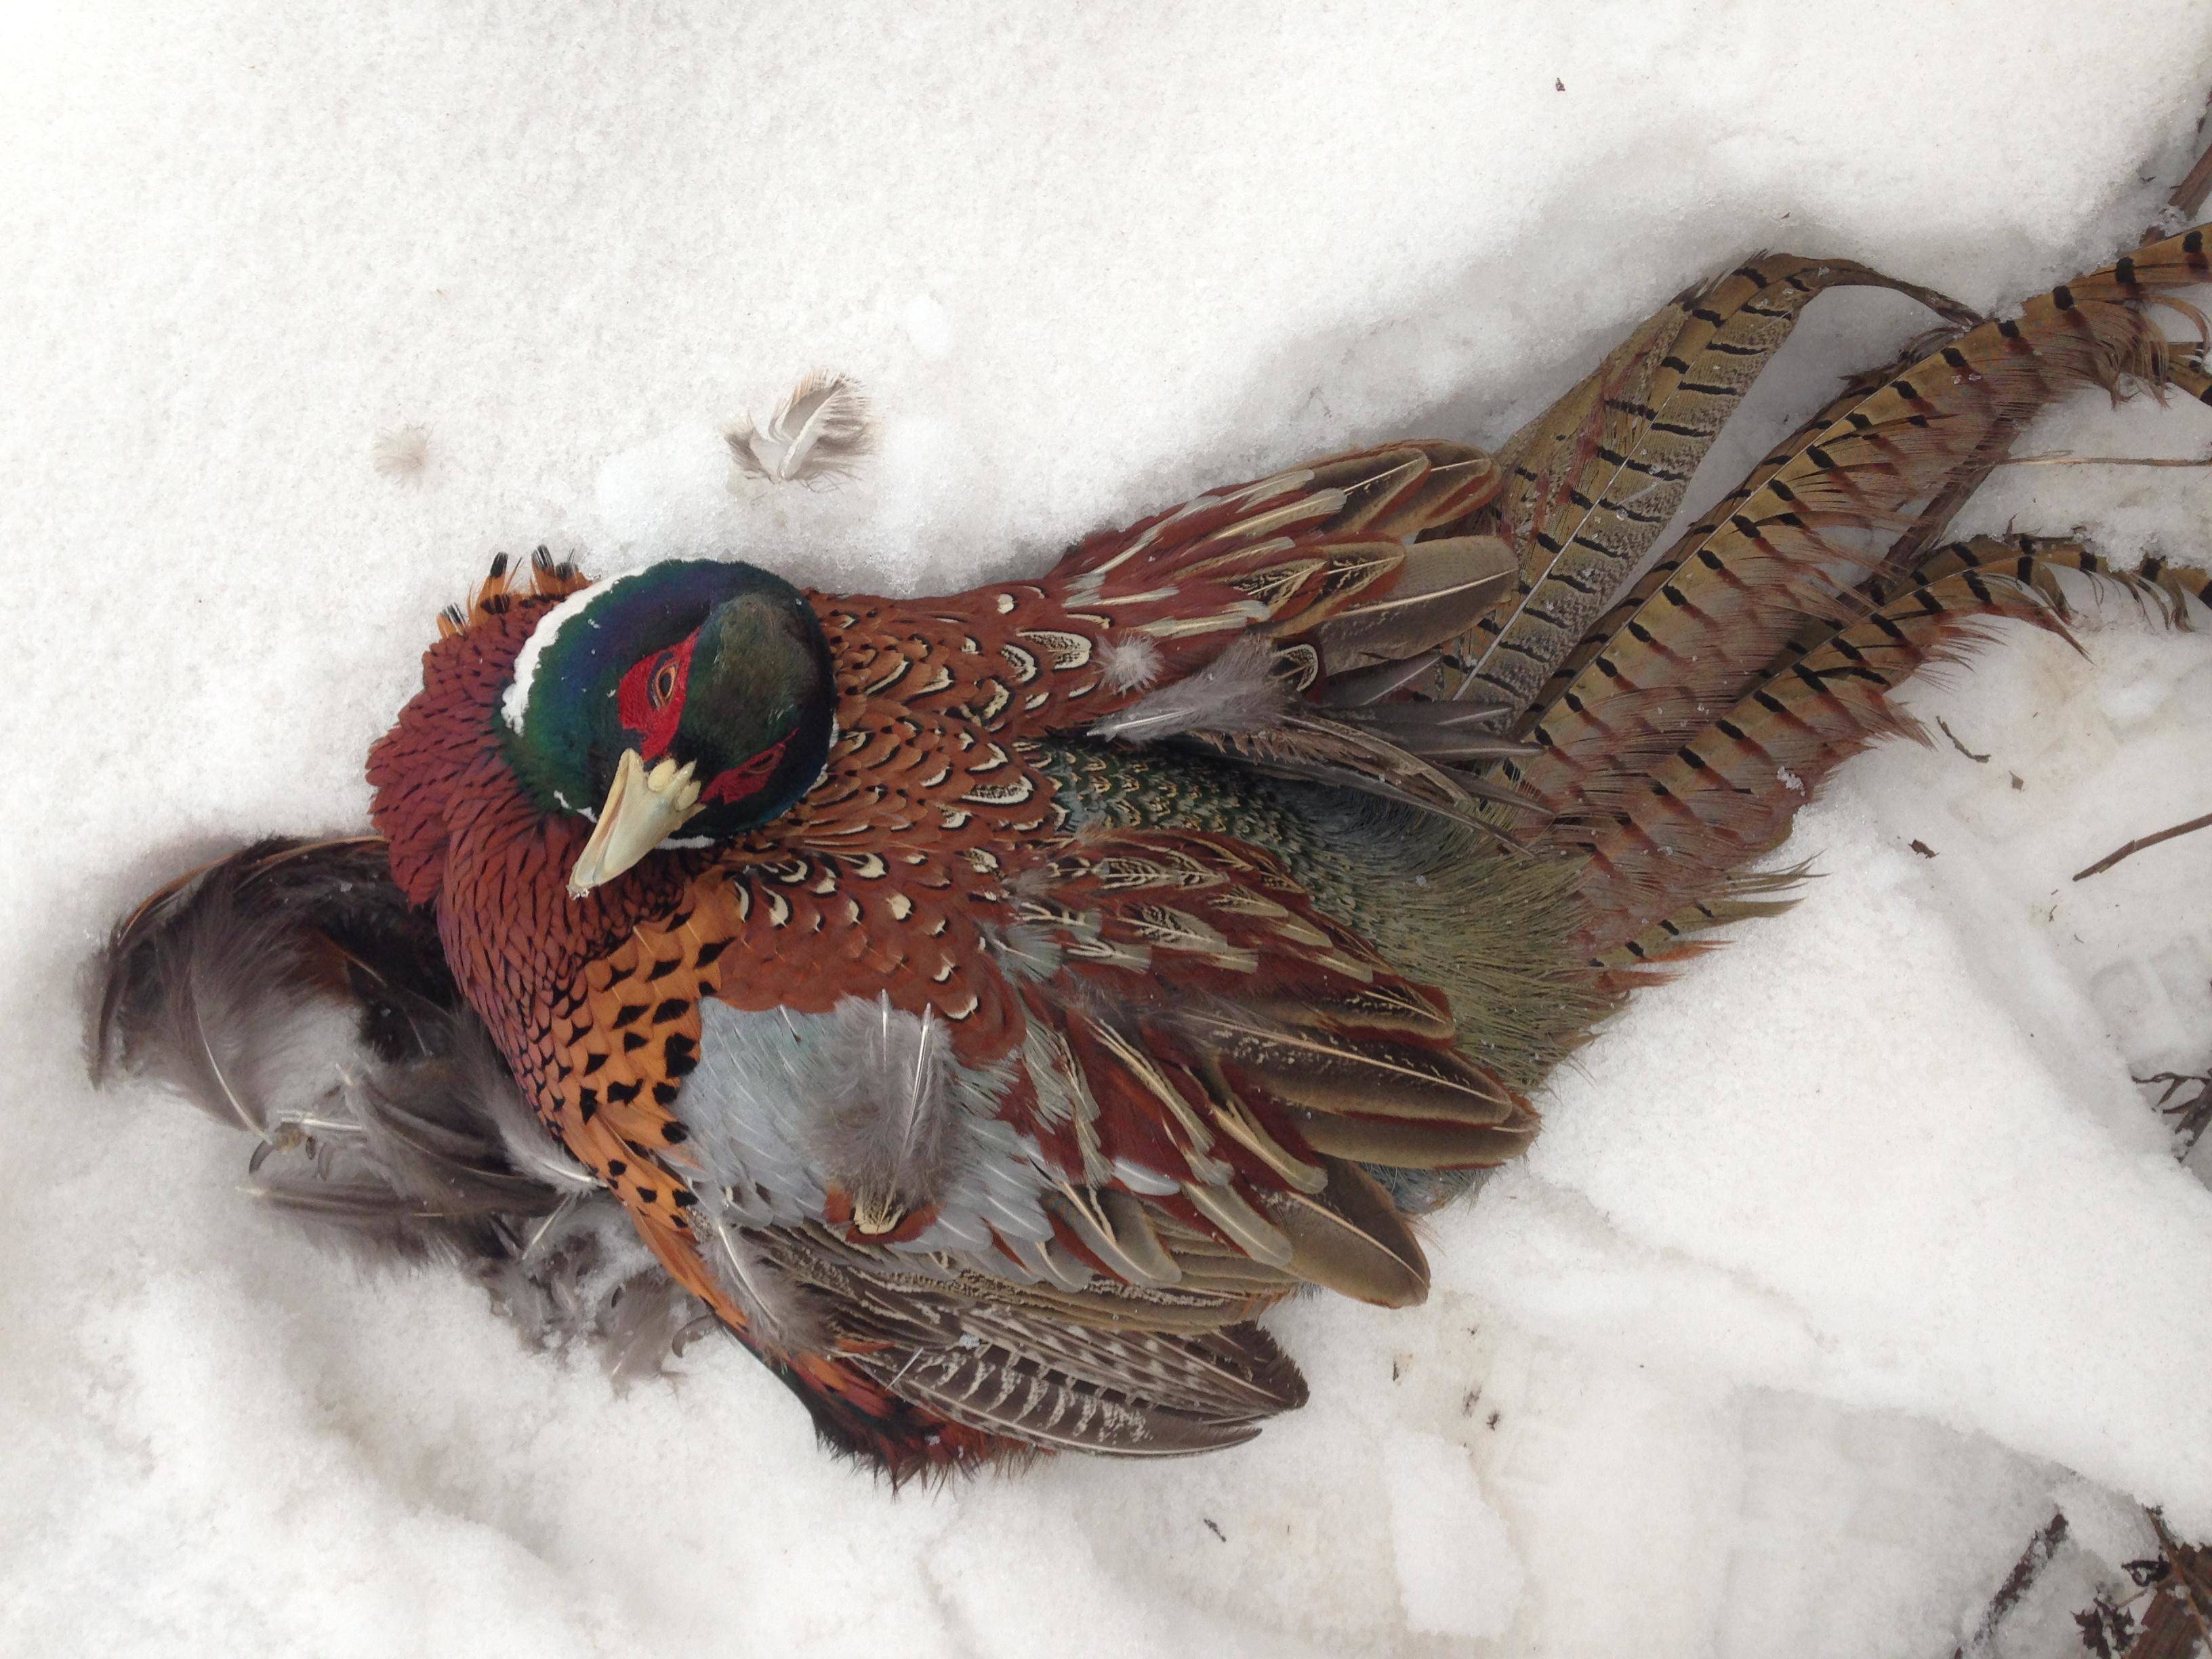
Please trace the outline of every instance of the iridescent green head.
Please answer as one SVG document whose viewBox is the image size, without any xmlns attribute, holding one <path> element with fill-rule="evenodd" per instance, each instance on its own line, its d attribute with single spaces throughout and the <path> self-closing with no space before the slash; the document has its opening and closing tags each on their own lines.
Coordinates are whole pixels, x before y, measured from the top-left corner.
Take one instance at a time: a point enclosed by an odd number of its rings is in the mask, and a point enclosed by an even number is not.
<svg viewBox="0 0 2212 1659">
<path fill-rule="evenodd" d="M 543 810 L 597 819 L 596 828 L 569 880 L 574 895 L 611 878 L 673 836 L 688 845 L 728 840 L 785 813 L 822 774 L 833 734 L 835 692 L 828 644 L 811 607 L 799 590 L 771 574 L 738 562 L 671 561 L 575 593 L 546 613 L 520 654 L 502 704 L 507 757 L 524 787 Z"/>
</svg>

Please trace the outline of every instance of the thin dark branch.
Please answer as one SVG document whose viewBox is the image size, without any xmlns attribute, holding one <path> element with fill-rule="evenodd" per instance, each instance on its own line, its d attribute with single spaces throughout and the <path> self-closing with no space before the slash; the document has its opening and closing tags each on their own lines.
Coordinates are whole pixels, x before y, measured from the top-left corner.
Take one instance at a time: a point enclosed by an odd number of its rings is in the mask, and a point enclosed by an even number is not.
<svg viewBox="0 0 2212 1659">
<path fill-rule="evenodd" d="M 1954 1649 L 1953 1659 L 1965 1659 L 1970 1650 L 1977 1653 L 1984 1650 L 2001 1624 L 2047 1565 L 2068 1534 L 2069 1523 L 2063 1512 L 2057 1512 L 2032 1540 L 1995 1594 L 1969 1641 Z"/>
<path fill-rule="evenodd" d="M 2196 1073 L 2163 1072 L 2132 1079 L 2141 1085 L 2164 1085 L 2154 1109 L 2172 1121 L 2175 1158 L 2185 1162 L 2212 1123 L 2212 1072 Z M 2197 1085 L 2196 1095 L 2178 1102 L 2173 1098 L 2183 1087 L 2191 1084 Z"/>
<path fill-rule="evenodd" d="M 2209 149 L 2198 159 L 2169 198 L 2170 204 L 2186 216 L 2193 218 L 2212 194 L 2212 149 Z"/>
<path fill-rule="evenodd" d="M 2072 879 L 2076 882 L 2101 872 L 2139 852 L 2179 836 L 2212 826 L 2212 812 L 2148 836 L 2132 840 L 2100 860 L 2075 874 Z"/>
<path fill-rule="evenodd" d="M 1978 753 L 1968 749 L 1948 726 L 1948 721 L 1939 716 L 1937 721 L 1939 726 L 1955 749 L 1967 758 L 1978 763 L 1987 763 L 1991 757 L 1987 753 Z"/>
</svg>

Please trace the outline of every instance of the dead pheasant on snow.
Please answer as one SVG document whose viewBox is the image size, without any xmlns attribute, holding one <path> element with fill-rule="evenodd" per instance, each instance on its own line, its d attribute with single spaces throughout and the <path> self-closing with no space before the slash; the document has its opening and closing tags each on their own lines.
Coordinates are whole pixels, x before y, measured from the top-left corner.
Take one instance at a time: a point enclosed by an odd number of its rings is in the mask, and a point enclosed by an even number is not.
<svg viewBox="0 0 2212 1659">
<path fill-rule="evenodd" d="M 2119 584 L 2177 624 L 2208 594 L 2204 575 L 2154 562 L 2114 571 L 2078 543 L 2027 537 L 1942 544 L 1942 526 L 2038 410 L 2080 386 L 2212 394 L 2212 380 L 2154 324 L 2212 270 L 2192 230 L 1985 322 L 1849 261 L 1762 257 L 1668 305 L 1498 453 L 1412 441 L 1313 462 L 1089 538 L 1039 577 L 919 600 L 804 592 L 748 563 L 674 561 L 598 585 L 546 556 L 493 574 L 424 656 L 423 687 L 370 756 L 375 836 L 261 843 L 163 889 L 123 921 L 112 947 L 96 1046 L 255 1131 L 254 1190 L 315 1224 L 409 1254 L 465 1260 L 533 1330 L 645 1352 L 710 1316 L 793 1388 L 827 1442 L 902 1477 L 1049 1449 L 1170 1455 L 1237 1443 L 1304 1396 L 1300 1375 L 1255 1318 L 1307 1285 L 1396 1307 L 1423 1299 L 1428 1267 L 1407 1222 L 1529 1144 L 1544 1076 L 1639 983 L 1785 898 L 1793 873 L 1759 867 L 1835 765 L 1877 737 L 1915 731 L 1891 693 L 2008 618 L 2063 631 L 2068 571 Z M 1855 382 L 1653 562 L 1646 556 L 1726 417 L 1816 295 L 1846 283 L 1904 288 L 1950 325 L 1917 358 Z"/>
</svg>

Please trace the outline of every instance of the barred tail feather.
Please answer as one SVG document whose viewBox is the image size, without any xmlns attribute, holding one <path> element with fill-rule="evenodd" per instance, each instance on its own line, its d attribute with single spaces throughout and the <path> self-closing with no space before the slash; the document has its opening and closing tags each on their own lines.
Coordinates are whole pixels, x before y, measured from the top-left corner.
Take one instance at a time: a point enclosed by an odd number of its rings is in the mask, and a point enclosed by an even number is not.
<svg viewBox="0 0 2212 1659">
<path fill-rule="evenodd" d="M 1517 600 L 1502 613 L 1481 619 L 1451 658 L 1455 674 L 1439 689 L 1453 696 L 1484 696 L 1525 707 L 1593 622 L 1670 518 L 1721 428 L 1813 298 L 1832 286 L 1879 285 L 1911 295 L 1960 326 L 1973 321 L 1973 313 L 1932 291 L 1899 282 L 1853 262 L 1774 255 L 1758 258 L 1665 307 L 1554 407 L 1509 441 L 1498 458 L 1504 482 L 1495 512 L 1498 526 L 1525 555 Z"/>
<path fill-rule="evenodd" d="M 2066 391 L 2091 383 L 2117 392 L 2123 375 L 2195 386 L 2196 366 L 2179 362 L 2145 315 L 2153 304 L 2197 314 L 2165 290 L 2205 279 L 2209 270 L 2199 232 L 2156 245 L 2029 302 L 2018 319 L 1987 323 L 1930 350 L 1874 389 L 1831 405 L 1816 429 L 1801 430 L 1771 454 L 1739 497 L 1709 516 L 1617 606 L 1573 677 L 1540 705 L 1524 732 L 1543 752 L 1504 771 L 1534 801 L 1570 823 L 1598 797 L 1663 766 L 1723 708 L 1772 672 L 1778 653 L 1808 628 L 1817 636 L 1881 605 L 1881 573 L 1913 557 L 2036 410 Z M 1867 550 L 1868 532 L 1892 544 L 1879 558 Z"/>
<path fill-rule="evenodd" d="M 1804 627 L 1755 685 L 1655 767 L 1585 795 L 1591 810 L 1558 829 L 1559 840 L 1586 854 L 1586 919 L 1577 946 L 1617 990 L 1701 945 L 1700 933 L 1771 904 L 1800 872 L 1742 874 L 1743 867 L 1782 843 L 1795 815 L 1842 761 L 1886 735 L 1927 741 L 1924 731 L 1892 700 L 1894 690 L 1917 671 L 1966 658 L 2000 617 L 2024 621 L 2067 636 L 2070 602 L 2060 573 L 2075 572 L 2142 602 L 2151 615 L 2172 626 L 2190 626 L 2189 603 L 2212 590 L 2208 574 L 2151 559 L 2132 570 L 2115 569 L 2077 541 L 1981 538 L 1936 550 L 1906 574 L 1869 580 L 1863 590 L 1868 609 L 1856 622 Z"/>
</svg>

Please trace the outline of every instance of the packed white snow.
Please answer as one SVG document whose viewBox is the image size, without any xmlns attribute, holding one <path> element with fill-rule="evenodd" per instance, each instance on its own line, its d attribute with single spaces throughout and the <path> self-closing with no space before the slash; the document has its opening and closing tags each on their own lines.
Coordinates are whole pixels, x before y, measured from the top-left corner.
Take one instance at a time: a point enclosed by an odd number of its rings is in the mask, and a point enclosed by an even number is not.
<svg viewBox="0 0 2212 1659">
<path fill-rule="evenodd" d="M 1915 696 L 1960 738 L 1855 762 L 1783 853 L 1821 871 L 1802 904 L 1638 1002 L 1554 1082 L 1535 1152 L 1428 1230 L 1437 1291 L 1416 1312 L 1302 1302 L 1272 1321 L 1313 1379 L 1313 1402 L 1235 1453 L 1158 1468 L 1081 1460 L 898 1498 L 820 1454 L 787 1394 L 731 1344 L 695 1346 L 672 1378 L 614 1394 L 592 1363 L 535 1354 L 458 1278 L 366 1279 L 235 1196 L 248 1146 L 161 1097 L 84 1083 L 76 976 L 112 915 L 199 852 L 365 819 L 362 756 L 411 689 L 437 608 L 540 540 L 603 574 L 699 550 L 750 556 L 805 581 L 918 592 L 1039 566 L 1081 532 L 1310 455 L 1412 432 L 1498 441 L 1670 294 L 1759 247 L 1848 255 L 1990 307 L 2094 265 L 2138 238 L 2197 147 L 2212 23 L 2198 0 L 1883 4 L 1413 5 L 1299 14 L 1221 1 L 1192 9 L 12 7 L 0 12 L 0 541 L 7 574 L 6 1057 L 0 1068 L 0 1651 L 424 1653 L 1944 1655 L 1967 1635 L 2027 1540 L 2062 1508 L 2085 1550 L 2022 1607 L 2007 1642 L 2071 1642 L 2069 1611 L 2143 1540 L 2141 1503 L 2212 1534 L 2212 1203 L 2131 1077 L 2212 1060 L 2212 834 L 2174 840 L 2077 885 L 2070 874 L 2125 840 L 2212 810 L 2212 635 L 2150 636 L 2121 617 L 2072 651 L 2016 629 L 1970 675 Z M 2112 552 L 2212 553 L 2212 489 L 2203 471 L 2013 467 L 1971 508 L 1972 528 L 2092 528 Z M 817 368 L 855 375 L 881 416 L 879 453 L 835 490 L 738 480 L 718 434 Z M 1700 487 L 1930 321 L 1894 295 L 1823 299 Z M 2212 416 L 2081 398 L 2028 434 L 2033 453 L 2204 455 Z"/>
</svg>

